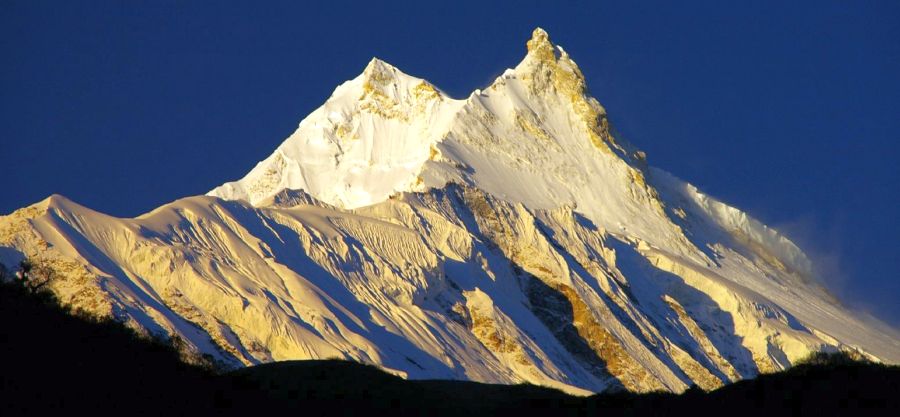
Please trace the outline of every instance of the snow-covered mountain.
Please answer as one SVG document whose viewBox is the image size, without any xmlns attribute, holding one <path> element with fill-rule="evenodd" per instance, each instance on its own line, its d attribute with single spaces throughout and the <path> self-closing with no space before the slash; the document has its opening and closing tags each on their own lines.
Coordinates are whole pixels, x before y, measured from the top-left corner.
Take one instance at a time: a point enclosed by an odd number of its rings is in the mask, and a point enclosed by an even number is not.
<svg viewBox="0 0 900 417">
<path fill-rule="evenodd" d="M 446 378 L 502 383 L 532 382 L 582 394 L 612 388 L 682 391 L 693 384 L 706 388 L 785 368 L 815 350 L 851 350 L 882 361 L 900 362 L 900 334 L 874 319 L 845 309 L 820 285 L 805 254 L 786 237 L 665 172 L 648 166 L 643 153 L 610 133 L 604 108 L 588 94 L 582 73 L 568 55 L 537 28 L 522 62 L 462 101 L 451 98 L 427 82 L 373 58 L 360 76 L 341 85 L 325 103 L 302 121 L 295 133 L 243 178 L 212 190 L 208 195 L 180 199 L 134 219 L 111 218 L 56 195 L 0 218 L 0 260 L 12 269 L 24 255 L 37 261 L 53 276 L 51 287 L 64 302 L 97 315 L 114 317 L 148 333 L 180 336 L 191 348 L 235 367 L 288 359 L 342 358 L 373 364 L 409 378 Z"/>
</svg>

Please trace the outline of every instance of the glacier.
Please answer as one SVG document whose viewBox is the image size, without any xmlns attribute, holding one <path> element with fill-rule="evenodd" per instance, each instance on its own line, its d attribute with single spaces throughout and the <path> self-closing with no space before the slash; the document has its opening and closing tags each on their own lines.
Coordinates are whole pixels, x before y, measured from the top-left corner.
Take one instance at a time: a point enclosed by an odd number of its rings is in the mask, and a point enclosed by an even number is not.
<svg viewBox="0 0 900 417">
<path fill-rule="evenodd" d="M 245 176 L 202 195 L 177 200 L 133 219 L 113 218 L 56 195 L 0 218 L 0 262 L 10 269 L 27 256 L 53 277 L 50 286 L 63 303 L 97 316 L 115 318 L 148 335 L 179 336 L 191 351 L 211 355 L 227 368 L 284 360 L 338 358 L 371 364 L 411 379 L 460 379 L 496 383 L 534 383 L 581 395 L 613 389 L 681 392 L 694 384 L 705 389 L 787 368 L 812 352 L 844 350 L 881 362 L 900 363 L 899 332 L 867 315 L 847 309 L 829 294 L 801 249 L 777 231 L 666 172 L 648 165 L 645 153 L 613 134 L 604 108 L 591 95 L 576 62 L 541 29 L 535 29 L 522 62 L 464 99 L 454 99 L 426 80 L 408 75 L 376 57 L 358 77 L 339 86 L 325 103 L 301 121 L 297 130 Z"/>
</svg>

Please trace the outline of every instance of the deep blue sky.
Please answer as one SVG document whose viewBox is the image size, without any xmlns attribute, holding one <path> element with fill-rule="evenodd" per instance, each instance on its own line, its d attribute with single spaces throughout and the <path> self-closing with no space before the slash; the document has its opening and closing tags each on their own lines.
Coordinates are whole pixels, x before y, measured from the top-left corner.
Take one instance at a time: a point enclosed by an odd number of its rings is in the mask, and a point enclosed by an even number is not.
<svg viewBox="0 0 900 417">
<path fill-rule="evenodd" d="M 0 179 L 0 212 L 6 213 L 58 192 L 90 207 L 119 216 L 134 216 L 180 197 L 204 193 L 220 183 L 240 177 L 267 155 L 341 82 L 356 76 L 375 55 L 411 74 L 426 78 L 457 98 L 485 85 L 522 58 L 531 29 L 540 25 L 578 61 L 595 96 L 605 105 L 618 132 L 647 152 L 651 163 L 698 185 L 703 190 L 741 208 L 794 238 L 826 270 L 826 279 L 848 303 L 900 325 L 900 231 L 897 220 L 900 190 L 900 1 L 875 2 L 665 2 L 637 5 L 621 1 L 556 3 L 548 1 L 492 5 L 443 2 L 439 5 L 317 2 L 317 7 L 200 2 L 0 2 Z"/>
</svg>

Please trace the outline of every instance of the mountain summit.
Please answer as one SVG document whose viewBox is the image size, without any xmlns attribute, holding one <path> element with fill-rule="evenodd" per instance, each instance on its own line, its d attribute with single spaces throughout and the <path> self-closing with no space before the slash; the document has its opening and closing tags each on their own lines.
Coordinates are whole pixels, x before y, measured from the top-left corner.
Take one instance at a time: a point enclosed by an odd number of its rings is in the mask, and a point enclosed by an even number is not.
<svg viewBox="0 0 900 417">
<path fill-rule="evenodd" d="M 303 189 L 318 199 L 341 208 L 355 208 L 383 201 L 395 192 L 409 190 L 430 154 L 430 149 L 447 131 L 455 114 L 464 102 L 451 99 L 424 80 L 410 76 L 374 57 L 359 76 L 339 86 L 325 103 L 301 122 L 297 130 L 269 157 L 261 162 L 241 180 L 225 184 L 211 191 L 209 195 L 230 199 L 241 199 L 257 204 L 284 189 Z"/>
<path fill-rule="evenodd" d="M 374 58 L 359 76 L 338 86 L 325 103 L 301 121 L 298 129 L 242 179 L 226 183 L 205 195 L 180 199 L 134 219 L 112 218 L 57 196 L 0 218 L 0 261 L 12 268 L 22 257 L 38 258 L 62 301 L 97 315 L 113 317 L 147 333 L 180 336 L 190 348 L 234 367 L 291 359 L 341 358 L 371 364 L 407 378 L 461 379 L 497 383 L 530 382 L 580 394 L 610 389 L 681 391 L 694 384 L 706 389 L 790 366 L 814 351 L 846 351 L 881 361 L 900 362 L 900 335 L 874 319 L 844 309 L 825 291 L 801 249 L 778 232 L 667 173 L 649 166 L 642 151 L 612 134 L 605 110 L 589 93 L 582 72 L 562 47 L 553 44 L 545 31 L 535 29 L 522 62 L 465 99 L 453 99 L 428 82 Z"/>
</svg>

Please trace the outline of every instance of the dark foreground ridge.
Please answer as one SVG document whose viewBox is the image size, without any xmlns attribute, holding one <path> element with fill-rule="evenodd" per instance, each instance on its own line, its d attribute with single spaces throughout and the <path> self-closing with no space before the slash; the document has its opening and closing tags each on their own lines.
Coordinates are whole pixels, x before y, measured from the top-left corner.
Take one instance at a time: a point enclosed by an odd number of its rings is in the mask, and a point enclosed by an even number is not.
<svg viewBox="0 0 900 417">
<path fill-rule="evenodd" d="M 117 322 L 89 320 L 69 313 L 45 292 L 35 294 L 15 284 L 0 284 L 0 415 L 56 415 L 80 410 L 103 415 L 113 413 L 124 415 L 239 415 L 254 417 L 267 412 L 289 412 L 296 415 L 389 415 L 393 416 L 490 415 L 606 416 L 613 415 L 702 415 L 710 413 L 767 417 L 781 415 L 893 415 L 900 406 L 900 367 L 858 362 L 843 356 L 819 356 L 791 370 L 729 385 L 713 392 L 690 390 L 684 394 L 607 394 L 584 398 L 569 396 L 555 390 L 528 385 L 508 386 L 456 381 L 407 381 L 369 366 L 343 361 L 297 361 L 266 364 L 218 376 L 211 367 L 185 364 L 173 344 L 143 339 Z"/>
</svg>

